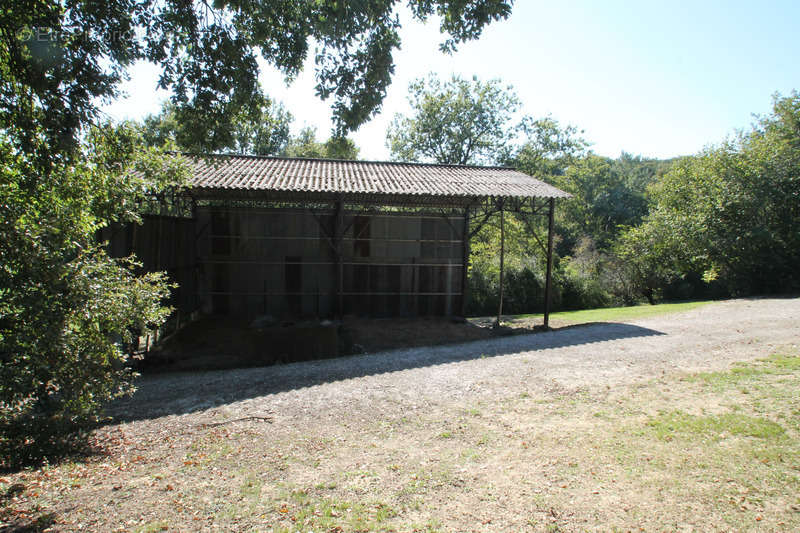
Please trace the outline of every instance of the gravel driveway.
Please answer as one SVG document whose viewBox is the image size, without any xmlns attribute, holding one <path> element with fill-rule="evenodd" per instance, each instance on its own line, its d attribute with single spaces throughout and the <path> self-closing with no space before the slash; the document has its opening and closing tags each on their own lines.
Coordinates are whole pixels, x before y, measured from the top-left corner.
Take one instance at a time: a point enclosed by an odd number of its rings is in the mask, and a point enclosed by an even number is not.
<svg viewBox="0 0 800 533">
<path fill-rule="evenodd" d="M 178 425 L 267 414 L 286 423 L 302 425 L 320 417 L 355 416 L 367 418 L 373 413 L 403 412 L 440 405 L 500 398 L 526 391 L 539 394 L 629 383 L 677 371 L 691 371 L 724 368 L 732 362 L 766 356 L 773 347 L 800 342 L 800 299 L 740 299 L 711 304 L 690 311 L 621 323 L 602 323 L 566 328 L 551 332 L 498 338 L 464 344 L 402 350 L 269 367 L 197 373 L 182 373 L 147 376 L 141 379 L 134 397 L 116 406 L 111 414 L 127 422 L 169 417 Z"/>
</svg>

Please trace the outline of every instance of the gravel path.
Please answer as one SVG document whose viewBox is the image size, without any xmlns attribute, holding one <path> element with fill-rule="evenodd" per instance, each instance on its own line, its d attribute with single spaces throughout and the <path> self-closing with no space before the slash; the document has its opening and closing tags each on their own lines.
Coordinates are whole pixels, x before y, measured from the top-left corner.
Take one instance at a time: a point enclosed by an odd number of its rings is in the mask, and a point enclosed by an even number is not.
<svg viewBox="0 0 800 533">
<path fill-rule="evenodd" d="M 552 332 L 499 338 L 465 344 L 411 349 L 261 368 L 148 376 L 139 380 L 136 396 L 116 406 L 112 413 L 124 421 L 170 417 L 175 424 L 194 424 L 238 417 L 266 415 L 295 424 L 313 423 L 313 419 L 347 416 L 370 417 L 372 413 L 430 409 L 434 406 L 504 398 L 523 392 L 557 394 L 582 388 L 630 383 L 671 372 L 724 368 L 732 362 L 766 356 L 776 347 L 800 343 L 800 298 L 786 299 L 739 299 L 707 305 L 691 311 L 622 323 L 605 323 L 566 328 Z"/>
</svg>

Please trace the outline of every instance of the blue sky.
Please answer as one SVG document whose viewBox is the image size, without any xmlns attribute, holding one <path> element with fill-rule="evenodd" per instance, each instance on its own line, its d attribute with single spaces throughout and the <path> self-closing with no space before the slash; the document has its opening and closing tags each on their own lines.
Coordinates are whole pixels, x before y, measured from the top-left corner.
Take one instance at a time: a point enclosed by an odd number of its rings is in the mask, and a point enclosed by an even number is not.
<svg viewBox="0 0 800 533">
<path fill-rule="evenodd" d="M 523 113 L 537 117 L 549 114 L 560 121 L 580 127 L 596 153 L 616 157 L 623 151 L 658 158 L 690 154 L 752 124 L 752 115 L 768 113 L 773 92 L 787 93 L 800 87 L 800 40 L 797 29 L 800 22 L 800 2 L 682 1 L 678 2 L 586 1 L 538 2 L 518 0 L 509 20 L 492 24 L 478 41 L 465 44 L 452 57 L 438 52 L 437 46 L 442 38 L 435 23 L 418 24 L 403 16 L 403 49 L 395 54 L 396 72 L 381 113 L 353 135 L 364 159 L 388 159 L 384 132 L 395 113 L 408 112 L 407 91 L 409 81 L 433 71 L 443 78 L 454 74 L 486 80 L 496 78 L 514 87 L 523 104 Z M 314 96 L 313 60 L 289 88 L 281 75 L 266 65 L 260 78 L 267 93 L 284 103 L 296 118 L 295 130 L 307 124 L 318 128 L 319 137 L 326 137 L 331 126 L 329 105 Z M 123 87 L 129 96 L 106 107 L 113 118 L 138 118 L 157 111 L 166 94 L 155 92 L 156 68 L 142 63 L 131 70 L 132 80 Z"/>
</svg>

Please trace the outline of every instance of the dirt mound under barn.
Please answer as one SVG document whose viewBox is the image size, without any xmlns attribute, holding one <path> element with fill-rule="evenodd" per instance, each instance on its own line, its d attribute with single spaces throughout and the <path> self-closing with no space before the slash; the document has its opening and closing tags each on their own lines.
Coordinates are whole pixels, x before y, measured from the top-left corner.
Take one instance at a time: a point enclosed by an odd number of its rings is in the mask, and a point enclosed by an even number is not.
<svg viewBox="0 0 800 533">
<path fill-rule="evenodd" d="M 248 324 L 234 318 L 222 316 L 205 316 L 187 325 L 152 349 L 140 363 L 140 370 L 148 371 L 201 370 L 270 365 L 364 353 L 370 353 L 393 349 L 458 343 L 491 338 L 499 334 L 491 326 L 491 320 L 456 320 L 440 317 L 371 319 L 346 317 L 341 321 L 316 320 L 292 322 L 273 322 L 268 319 L 254 321 Z M 529 332 L 534 328 L 531 324 L 517 332 Z"/>
</svg>

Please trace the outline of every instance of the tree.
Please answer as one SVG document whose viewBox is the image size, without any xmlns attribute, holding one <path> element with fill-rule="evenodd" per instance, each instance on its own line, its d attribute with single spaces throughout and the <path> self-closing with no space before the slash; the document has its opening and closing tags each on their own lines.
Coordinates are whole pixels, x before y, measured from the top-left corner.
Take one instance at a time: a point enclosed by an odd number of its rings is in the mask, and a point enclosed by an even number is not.
<svg viewBox="0 0 800 533">
<path fill-rule="evenodd" d="M 800 260 L 800 156 L 800 95 L 795 91 L 788 97 L 775 96 L 772 114 L 758 119 L 750 132 L 744 132 L 716 147 L 709 148 L 697 155 L 679 160 L 652 189 L 652 206 L 642 225 L 625 234 L 621 242 L 623 252 L 651 270 L 669 268 L 679 276 L 700 275 L 707 281 L 718 280 L 726 285 L 731 293 L 738 294 L 791 291 L 800 288 L 800 276 L 797 269 Z"/>
<path fill-rule="evenodd" d="M 217 145 L 219 152 L 252 155 L 281 155 L 285 153 L 290 140 L 290 128 L 293 118 L 283 105 L 264 98 L 261 103 L 259 112 L 255 118 L 243 113 L 233 118 L 230 143 L 224 146 L 209 139 L 207 145 Z M 142 133 L 146 143 L 153 146 L 162 146 L 168 142 L 174 142 L 180 149 L 192 151 L 192 139 L 196 136 L 178 118 L 174 104 L 165 102 L 159 114 L 146 116 L 142 125 Z"/>
<path fill-rule="evenodd" d="M 551 176 L 562 175 L 566 168 L 585 154 L 588 144 L 580 135 L 584 132 L 571 125 L 562 128 L 558 121 L 549 116 L 544 118 L 534 119 L 530 117 L 524 117 L 517 129 L 517 133 L 522 139 L 522 145 L 518 147 L 506 163 L 521 171 L 547 181 L 552 181 Z"/>
<path fill-rule="evenodd" d="M 432 74 L 425 78 L 417 79 L 409 85 L 409 102 L 413 110 L 409 116 L 397 114 L 388 130 L 387 143 L 394 159 L 405 161 L 427 161 L 445 164 L 500 164 L 514 167 L 530 175 L 544 178 L 562 173 L 565 168 L 584 153 L 588 145 L 575 126 L 562 127 L 556 120 L 549 116 L 537 119 L 527 116 L 516 122 L 514 117 L 522 105 L 511 86 L 504 87 L 500 80 L 481 81 L 475 77 L 468 81 L 455 75 L 444 83 Z"/>
<path fill-rule="evenodd" d="M 421 78 L 411 83 L 409 87 L 412 116 L 396 114 L 387 134 L 387 145 L 390 149 L 393 159 L 404 161 L 428 161 L 445 164 L 462 164 L 496 163 L 507 157 L 509 141 L 514 137 L 512 119 L 521 104 L 510 87 L 503 87 L 498 79 L 483 83 L 475 77 L 469 81 L 456 76 L 445 82 L 440 81 L 435 75 L 430 75 L 427 79 Z"/>
<path fill-rule="evenodd" d="M 135 0 L 111 0 L 99 3 L 19 2 L 0 12 L 3 65 L 2 106 L 8 119 L 17 118 L 18 129 L 34 132 L 37 127 L 18 91 L 34 92 L 38 98 L 36 107 L 47 111 L 42 123 L 57 147 L 66 148 L 75 143 L 79 130 L 98 117 L 97 103 L 115 97 L 128 66 L 141 59 L 161 66 L 160 86 L 170 91 L 177 118 L 194 136 L 186 141 L 204 150 L 215 150 L 231 144 L 233 119 L 244 111 L 257 116 L 262 96 L 258 81 L 257 54 L 292 78 L 300 71 L 308 54 L 310 39 L 316 43 L 317 93 L 323 99 L 330 98 L 337 130 L 344 133 L 361 125 L 378 110 L 393 73 L 392 52 L 399 47 L 399 20 L 394 11 L 398 0 L 374 0 L 365 4 L 348 2 L 242 1 L 198 2 Z M 509 17 L 512 3 L 500 0 L 479 0 L 468 3 L 443 0 L 413 0 L 408 3 L 414 18 L 424 22 L 434 15 L 441 17 L 440 29 L 449 36 L 440 47 L 451 52 L 459 43 L 479 37 L 486 24 Z"/>
<path fill-rule="evenodd" d="M 615 261 L 613 266 L 614 286 L 612 290 L 627 304 L 634 304 L 636 297 L 644 297 L 651 305 L 656 303 L 656 299 L 664 286 L 680 274 L 676 266 L 676 258 L 672 256 L 674 250 L 679 249 L 678 234 L 666 226 L 646 223 L 640 226 L 632 227 L 624 231 L 615 242 L 613 249 Z"/>
<path fill-rule="evenodd" d="M 594 154 L 590 154 L 575 161 L 560 175 L 551 176 L 550 181 L 563 190 L 572 194 L 572 198 L 563 201 L 560 207 L 558 217 L 558 228 L 564 239 L 561 245 L 571 249 L 582 237 L 590 237 L 601 250 L 608 250 L 612 242 L 620 231 L 620 226 L 633 226 L 638 224 L 647 212 L 647 204 L 644 190 L 631 189 L 625 175 L 621 174 L 614 160 Z"/>
<path fill-rule="evenodd" d="M 332 137 L 324 142 L 319 142 L 316 138 L 316 129 L 309 127 L 302 129 L 298 135 L 291 137 L 283 154 L 289 157 L 298 157 L 347 160 L 354 160 L 358 158 L 359 149 L 351 139 L 344 137 Z"/>
<path fill-rule="evenodd" d="M 277 155 L 285 151 L 290 139 L 290 126 L 293 119 L 292 115 L 286 110 L 282 104 L 267 100 L 262 108 L 260 116 L 254 122 L 247 117 L 239 117 L 235 124 L 234 133 L 235 146 L 234 151 L 241 154 L 264 155 Z"/>
<path fill-rule="evenodd" d="M 294 117 L 281 105 L 264 98 L 261 108 L 260 115 L 254 119 L 245 114 L 235 117 L 230 145 L 220 146 L 218 151 L 225 153 L 234 153 L 246 155 L 299 157 L 333 159 L 357 159 L 359 150 L 353 141 L 346 137 L 334 136 L 323 142 L 317 141 L 315 128 L 309 127 L 303 128 L 296 137 L 290 134 L 290 128 Z M 147 116 L 141 126 L 142 135 L 147 145 L 159 147 L 171 142 L 184 151 L 192 151 L 191 143 L 186 141 L 194 136 L 178 118 L 173 104 L 166 102 L 159 114 Z"/>
<path fill-rule="evenodd" d="M 93 238 L 94 232 L 112 221 L 137 222 L 139 207 L 162 189 L 181 182 L 187 172 L 182 163 L 142 144 L 135 128 L 128 125 L 89 128 L 80 160 L 52 160 L 46 178 L 31 179 L 31 170 L 41 168 L 30 154 L 20 153 L 5 135 L 0 136 L 0 158 L 2 165 L 0 196 L 0 347 L 0 463 L 24 462 L 52 452 L 78 428 L 97 420 L 98 411 L 106 401 L 130 391 L 133 374 L 126 364 L 133 335 L 161 324 L 170 310 L 160 304 L 169 295 L 169 286 L 163 274 L 139 274 L 134 259 L 112 260 Z"/>
<path fill-rule="evenodd" d="M 151 195 L 180 184 L 186 170 L 180 162 L 146 145 L 134 127 L 101 124 L 98 104 L 115 98 L 129 66 L 140 59 L 161 66 L 160 87 L 169 90 L 185 148 L 212 152 L 235 144 L 237 117 L 259 118 L 264 97 L 258 82 L 257 54 L 292 77 L 303 67 L 312 38 L 316 46 L 317 94 L 324 99 L 331 98 L 336 130 L 343 134 L 361 125 L 378 110 L 393 72 L 392 53 L 399 45 L 396 0 L 361 2 L 264 0 L 203 2 L 135 0 L 68 2 L 22 0 L 0 10 L 0 301 L 0 441 L 4 452 L 13 451 L 19 461 L 52 438 L 96 418 L 104 400 L 129 390 L 125 341 L 132 329 L 152 327 L 164 319 L 165 279 L 137 274 L 129 261 L 111 261 L 95 243 L 95 230 L 110 223 L 132 221 Z M 461 42 L 477 38 L 487 23 L 508 17 L 512 4 L 499 0 L 478 0 L 469 3 L 440 0 L 414 0 L 409 3 L 414 18 L 425 21 L 436 13 L 447 36 L 441 47 L 448 52 Z M 31 434 L 34 426 L 51 432 L 41 439 Z"/>
<path fill-rule="evenodd" d="M 663 160 L 633 155 L 623 151 L 620 156 L 613 163 L 614 171 L 623 177 L 624 182 L 627 188 L 638 193 L 645 197 L 648 188 L 655 183 L 659 181 L 670 168 L 675 159 L 669 159 Z"/>
</svg>

